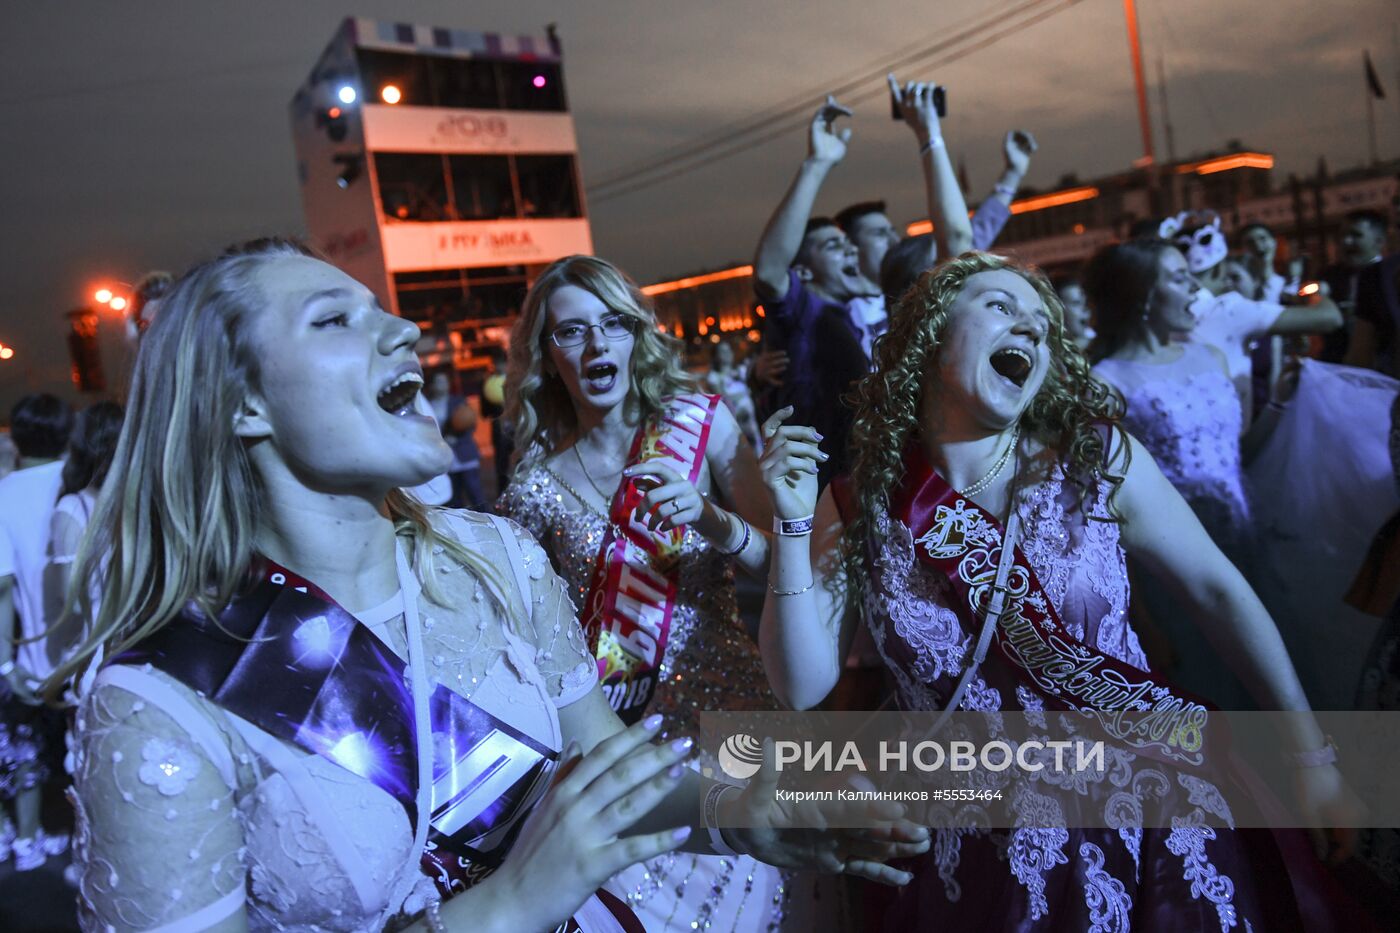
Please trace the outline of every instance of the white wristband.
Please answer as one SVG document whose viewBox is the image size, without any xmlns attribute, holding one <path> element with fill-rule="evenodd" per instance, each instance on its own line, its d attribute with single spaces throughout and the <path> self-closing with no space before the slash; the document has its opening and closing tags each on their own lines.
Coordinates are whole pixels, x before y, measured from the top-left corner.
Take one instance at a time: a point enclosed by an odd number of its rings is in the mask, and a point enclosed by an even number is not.
<svg viewBox="0 0 1400 933">
<path fill-rule="evenodd" d="M 788 537 L 803 536 L 812 533 L 814 521 L 814 515 L 810 515 L 797 519 L 785 519 L 774 517 L 773 532 L 778 535 Z"/>
<path fill-rule="evenodd" d="M 734 785 L 719 782 L 712 785 L 705 798 L 703 812 L 703 818 L 709 837 L 711 846 L 716 854 L 733 857 L 741 854 L 735 850 L 723 839 L 722 832 L 718 824 L 717 812 L 719 801 L 727 791 L 741 789 Z"/>
<path fill-rule="evenodd" d="M 945 144 L 941 135 L 932 137 L 920 146 L 920 155 L 926 155 L 937 149 L 944 148 Z"/>
<path fill-rule="evenodd" d="M 7 677 L 16 667 L 16 663 L 11 659 L 0 664 L 0 677 Z"/>
</svg>

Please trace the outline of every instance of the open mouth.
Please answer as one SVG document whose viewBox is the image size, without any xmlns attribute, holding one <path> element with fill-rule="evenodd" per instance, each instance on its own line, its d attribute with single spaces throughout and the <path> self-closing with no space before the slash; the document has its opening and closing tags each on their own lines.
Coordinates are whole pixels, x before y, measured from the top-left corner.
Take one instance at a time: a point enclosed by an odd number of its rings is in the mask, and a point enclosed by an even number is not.
<svg viewBox="0 0 1400 933">
<path fill-rule="evenodd" d="M 850 277 L 859 277 L 861 273 L 858 264 L 852 264 L 841 268 L 842 275 Z"/>
<path fill-rule="evenodd" d="M 377 394 L 377 403 L 388 413 L 400 416 L 405 416 L 414 413 L 413 403 L 423 387 L 424 381 L 422 375 L 416 372 L 406 372 L 397 377 Z"/>
<path fill-rule="evenodd" d="M 1018 388 L 1024 387 L 1032 372 L 1034 363 L 1028 352 L 1016 347 L 1009 347 L 996 351 L 990 358 L 991 366 L 998 374 L 1012 383 Z"/>
<path fill-rule="evenodd" d="M 596 392 L 606 392 L 614 386 L 619 371 L 617 365 L 611 362 L 599 361 L 587 366 L 584 371 L 584 377 L 590 388 Z"/>
</svg>

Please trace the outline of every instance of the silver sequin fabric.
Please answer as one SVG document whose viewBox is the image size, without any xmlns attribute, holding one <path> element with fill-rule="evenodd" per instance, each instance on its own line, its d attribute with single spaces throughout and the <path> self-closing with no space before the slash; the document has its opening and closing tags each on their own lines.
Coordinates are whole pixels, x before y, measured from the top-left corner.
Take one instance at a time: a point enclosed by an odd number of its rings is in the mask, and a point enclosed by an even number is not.
<svg viewBox="0 0 1400 933">
<path fill-rule="evenodd" d="M 677 602 L 662 663 L 657 695 L 649 709 L 665 716 L 664 734 L 698 735 L 697 713 L 706 710 L 771 710 L 779 707 L 769 688 L 756 644 L 741 624 L 735 595 L 733 562 L 692 529 L 688 529 L 682 544 Z M 599 513 L 583 507 L 545 470 L 538 468 L 514 480 L 499 500 L 498 511 L 523 525 L 541 542 L 577 605 L 582 607 L 609 522 Z"/>
</svg>

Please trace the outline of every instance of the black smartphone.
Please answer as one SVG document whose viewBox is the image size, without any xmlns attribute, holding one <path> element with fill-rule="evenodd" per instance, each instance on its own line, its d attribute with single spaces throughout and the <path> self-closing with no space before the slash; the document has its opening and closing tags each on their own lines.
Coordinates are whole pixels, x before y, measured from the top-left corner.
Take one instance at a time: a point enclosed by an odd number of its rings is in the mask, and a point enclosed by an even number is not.
<svg viewBox="0 0 1400 933">
<path fill-rule="evenodd" d="M 934 102 L 936 113 L 940 119 L 946 117 L 946 88 L 940 85 L 934 87 Z M 890 97 L 891 101 L 891 111 L 892 119 L 898 121 L 903 119 L 896 92 L 892 89 Z"/>
</svg>

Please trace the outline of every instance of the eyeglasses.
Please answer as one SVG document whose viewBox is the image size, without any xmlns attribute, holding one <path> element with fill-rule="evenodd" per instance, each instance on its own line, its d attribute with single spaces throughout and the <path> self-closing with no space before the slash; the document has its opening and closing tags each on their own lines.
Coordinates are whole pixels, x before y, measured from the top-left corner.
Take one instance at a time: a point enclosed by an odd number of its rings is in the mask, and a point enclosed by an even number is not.
<svg viewBox="0 0 1400 933">
<path fill-rule="evenodd" d="M 555 345 L 561 349 L 569 349 L 585 344 L 593 327 L 597 327 L 608 341 L 620 341 L 633 333 L 635 322 L 630 317 L 620 314 L 612 314 L 604 318 L 598 324 L 585 324 L 581 322 L 573 322 L 564 324 L 555 329 L 550 336 Z"/>
</svg>

